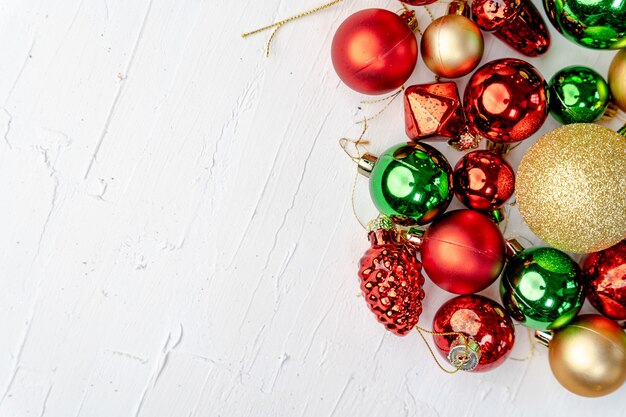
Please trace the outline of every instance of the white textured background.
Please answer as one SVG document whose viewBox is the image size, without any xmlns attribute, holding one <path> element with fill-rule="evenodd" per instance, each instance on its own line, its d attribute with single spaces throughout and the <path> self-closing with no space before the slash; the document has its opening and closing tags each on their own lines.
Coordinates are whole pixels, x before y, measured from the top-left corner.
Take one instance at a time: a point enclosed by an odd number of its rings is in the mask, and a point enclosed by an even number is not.
<svg viewBox="0 0 626 417">
<path fill-rule="evenodd" d="M 350 1 L 280 29 L 269 60 L 262 55 L 267 33 L 243 41 L 240 33 L 319 5 L 318 1 L 83 0 L 1 0 L 0 5 L 0 417 L 179 416 L 457 416 L 502 415 L 623 416 L 625 387 L 604 399 L 580 399 L 564 391 L 552 378 L 543 346 L 530 360 L 510 360 L 491 373 L 447 375 L 437 369 L 416 333 L 400 339 L 384 331 L 358 295 L 357 262 L 368 243 L 351 210 L 350 196 L 355 167 L 337 146 L 339 136 L 359 136 L 355 121 L 378 110 L 376 106 L 357 107 L 364 98 L 343 87 L 331 67 L 329 53 L 333 31 L 346 16 L 365 7 L 399 8 L 397 1 Z M 556 70 L 569 64 L 587 64 L 605 75 L 613 53 L 584 50 L 553 33 L 553 47 L 545 57 L 530 60 L 549 79 Z M 397 101 L 371 124 L 369 150 L 375 153 L 405 139 L 401 101 Z M 439 304 L 452 296 L 428 283 L 425 311 L 419 323 L 428 327 Z M 356 186 L 357 211 L 365 219 L 374 215 L 364 178 Z M 486 58 L 521 57 L 493 37 L 486 35 Z M 506 235 L 537 242 L 512 209 Z M 520 327 L 514 357 L 524 359 L 529 350 L 525 331 Z M 410 84 L 434 79 L 420 61 Z M 514 166 L 536 135 L 509 155 Z M 438 143 L 453 164 L 460 155 Z M 418 13 L 423 27 L 429 21 L 423 10 Z M 541 132 L 557 126 L 551 118 Z M 485 292 L 498 300 L 495 286 Z M 439 15 L 443 5 L 431 7 Z"/>
</svg>

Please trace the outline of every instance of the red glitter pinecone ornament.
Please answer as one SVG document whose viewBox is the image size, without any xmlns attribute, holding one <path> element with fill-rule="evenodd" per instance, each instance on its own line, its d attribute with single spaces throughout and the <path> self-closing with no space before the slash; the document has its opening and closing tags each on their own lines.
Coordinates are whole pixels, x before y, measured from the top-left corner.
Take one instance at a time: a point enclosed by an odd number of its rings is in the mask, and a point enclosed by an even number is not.
<svg viewBox="0 0 626 417">
<path fill-rule="evenodd" d="M 417 259 L 417 246 L 403 239 L 396 230 L 377 229 L 369 233 L 371 248 L 366 251 L 360 261 L 359 276 L 361 280 L 361 289 L 370 308 L 380 322 L 384 324 L 387 329 L 400 336 L 407 334 L 417 323 L 422 310 L 423 289 L 424 279 L 421 273 L 421 264 Z"/>
</svg>

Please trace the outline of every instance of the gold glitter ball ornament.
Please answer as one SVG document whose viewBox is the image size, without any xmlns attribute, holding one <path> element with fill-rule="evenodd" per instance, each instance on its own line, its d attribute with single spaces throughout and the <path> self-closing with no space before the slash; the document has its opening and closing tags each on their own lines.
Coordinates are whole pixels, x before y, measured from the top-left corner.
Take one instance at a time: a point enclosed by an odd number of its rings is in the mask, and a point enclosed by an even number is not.
<svg viewBox="0 0 626 417">
<path fill-rule="evenodd" d="M 516 177 L 517 201 L 521 215 L 532 231 L 540 238 L 555 248 L 574 253 L 586 253 L 599 251 L 608 248 L 626 237 L 626 138 L 611 130 L 595 124 L 580 123 L 562 126 L 542 136 L 528 151 L 522 159 Z"/>
</svg>

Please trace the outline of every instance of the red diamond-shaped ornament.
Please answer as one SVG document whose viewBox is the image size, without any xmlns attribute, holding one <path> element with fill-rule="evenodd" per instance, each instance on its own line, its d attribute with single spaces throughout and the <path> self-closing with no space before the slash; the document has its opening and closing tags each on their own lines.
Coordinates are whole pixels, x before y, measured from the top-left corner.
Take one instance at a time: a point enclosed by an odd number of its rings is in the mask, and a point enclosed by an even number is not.
<svg viewBox="0 0 626 417">
<path fill-rule="evenodd" d="M 439 136 L 450 138 L 458 138 L 466 124 L 458 90 L 454 82 L 437 82 L 429 84 L 414 85 L 407 88 L 404 93 L 405 123 L 406 132 L 409 138 L 416 141 L 422 139 Z"/>
</svg>

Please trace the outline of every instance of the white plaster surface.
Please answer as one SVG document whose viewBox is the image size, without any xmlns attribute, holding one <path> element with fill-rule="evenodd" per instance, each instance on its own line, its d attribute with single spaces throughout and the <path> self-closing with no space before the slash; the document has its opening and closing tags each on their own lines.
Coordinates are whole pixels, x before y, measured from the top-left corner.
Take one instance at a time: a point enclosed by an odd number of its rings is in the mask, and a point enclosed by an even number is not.
<svg viewBox="0 0 626 417">
<path fill-rule="evenodd" d="M 0 5 L 0 321 L 0 417 L 375 416 L 625 416 L 624 388 L 602 399 L 581 399 L 563 390 L 552 377 L 543 346 L 528 360 L 511 360 L 490 373 L 446 375 L 438 369 L 417 334 L 396 338 L 377 323 L 358 294 L 357 261 L 369 244 L 352 211 L 350 198 L 355 168 L 336 143 L 341 136 L 357 137 L 361 128 L 354 123 L 380 107 L 359 105 L 364 98 L 341 85 L 330 64 L 329 49 L 334 30 L 347 15 L 366 7 L 400 8 L 396 1 L 351 0 L 280 29 L 268 60 L 262 54 L 267 33 L 243 40 L 239 34 L 318 5 L 318 1 L 83 0 L 1 0 Z M 546 56 L 531 60 L 548 79 L 559 68 L 572 64 L 587 64 L 605 75 L 614 52 L 584 50 L 553 33 L 553 47 Z M 400 99 L 369 125 L 370 152 L 377 153 L 405 139 Z M 420 323 L 428 328 L 438 306 L 452 296 L 427 283 L 427 297 Z M 364 178 L 358 180 L 355 197 L 358 214 L 366 221 L 374 214 Z M 505 236 L 538 242 L 511 207 Z M 521 57 L 487 33 L 485 62 L 498 57 Z M 520 327 L 513 357 L 524 359 L 530 351 L 525 331 Z M 434 79 L 421 62 L 409 83 L 428 82 Z M 510 153 L 513 166 L 538 134 Z M 454 163 L 461 156 L 441 142 L 435 145 Z M 418 13 L 423 28 L 430 21 L 423 10 Z M 437 15 L 445 10 L 441 3 L 430 8 Z M 558 125 L 550 118 L 541 133 Z M 495 286 L 484 293 L 498 299 Z"/>
</svg>

